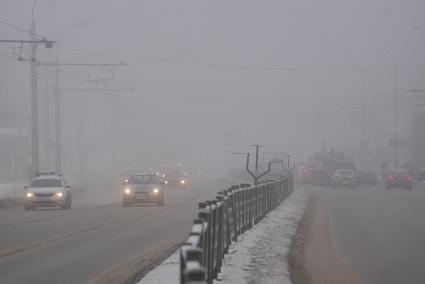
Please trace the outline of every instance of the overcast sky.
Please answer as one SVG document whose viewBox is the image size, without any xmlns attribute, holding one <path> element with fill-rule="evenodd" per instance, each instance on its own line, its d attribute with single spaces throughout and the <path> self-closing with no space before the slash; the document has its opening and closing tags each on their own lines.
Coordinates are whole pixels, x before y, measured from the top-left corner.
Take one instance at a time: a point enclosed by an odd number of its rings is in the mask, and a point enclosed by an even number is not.
<svg viewBox="0 0 425 284">
<path fill-rule="evenodd" d="M 207 160 L 234 161 L 229 152 L 248 150 L 251 143 L 262 143 L 271 151 L 289 151 L 304 160 L 308 152 L 321 149 L 322 139 L 355 157 L 361 133 L 361 117 L 358 111 L 341 110 L 341 106 L 359 106 L 362 94 L 361 73 L 356 69 L 369 69 L 365 76 L 365 94 L 368 105 L 390 106 L 390 102 L 371 100 L 375 96 L 393 95 L 394 62 L 390 54 L 378 47 L 383 47 L 391 53 L 399 65 L 398 92 L 401 97 L 408 89 L 425 89 L 425 1 L 381 0 L 340 1 L 334 0 L 249 1 L 245 0 L 142 1 L 38 0 L 35 12 L 37 33 L 51 40 L 61 40 L 60 57 L 61 62 L 126 62 L 128 66 L 111 68 L 114 78 L 94 85 L 80 79 L 107 78 L 109 73 L 104 69 L 62 67 L 61 88 L 134 88 L 133 92 L 116 93 L 124 98 L 93 99 L 93 94 L 80 101 L 80 116 L 83 120 L 84 148 L 99 163 L 112 163 L 119 157 L 132 156 L 138 144 L 146 146 L 140 155 L 155 163 L 175 159 Z M 13 123 L 26 123 L 29 119 L 30 82 L 28 65 L 6 56 L 19 53 L 19 45 L 0 45 L 0 101 L 1 119 L 12 116 Z M 32 1 L 0 0 L 0 20 L 27 29 L 30 25 Z M 386 148 L 384 140 L 392 121 L 391 111 L 382 110 L 367 114 L 374 146 Z M 64 135 L 70 162 L 75 151 L 77 101 L 64 98 Z M 49 67 L 46 75 L 40 67 L 39 82 L 40 96 L 52 95 L 53 69 Z M 29 38 L 26 34 L 0 24 L 0 38 Z M 55 51 L 39 46 L 39 61 L 50 62 L 54 60 Z M 407 128 L 412 107 L 403 104 L 402 122 Z M 82 22 L 88 23 L 69 32 L 60 39 L 60 33 Z M 75 50 L 95 51 L 109 56 L 96 56 Z M 115 152 L 116 156 L 105 158 L 105 153 Z M 29 57 L 28 50 L 24 48 L 23 55 Z M 424 31 L 416 30 L 415 26 L 423 27 Z M 45 96 L 41 103 L 45 107 Z"/>
</svg>

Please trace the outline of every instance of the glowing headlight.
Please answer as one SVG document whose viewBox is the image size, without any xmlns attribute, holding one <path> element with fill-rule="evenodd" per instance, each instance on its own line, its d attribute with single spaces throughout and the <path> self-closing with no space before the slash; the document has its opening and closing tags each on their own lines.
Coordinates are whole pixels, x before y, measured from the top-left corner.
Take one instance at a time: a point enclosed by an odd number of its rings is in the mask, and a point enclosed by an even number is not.
<svg viewBox="0 0 425 284">
<path fill-rule="evenodd" d="M 131 190 L 128 188 L 127 188 L 124 190 L 125 194 L 131 194 Z"/>
<path fill-rule="evenodd" d="M 58 197 L 63 197 L 64 193 L 63 195 L 63 192 L 57 192 L 55 195 Z"/>
<path fill-rule="evenodd" d="M 181 180 L 181 184 L 185 184 L 185 180 Z"/>
<path fill-rule="evenodd" d="M 166 181 L 164 181 L 165 184 L 169 184 L 168 183 L 167 179 Z"/>
<path fill-rule="evenodd" d="M 165 178 L 167 176 L 164 174 L 162 174 L 162 177 Z"/>
<path fill-rule="evenodd" d="M 29 192 L 25 195 L 29 198 L 30 198 L 34 196 L 34 194 L 30 192 Z"/>
<path fill-rule="evenodd" d="M 155 193 L 155 194 L 159 193 L 159 189 L 158 188 L 154 188 L 156 189 L 153 189 L 153 193 Z"/>
</svg>

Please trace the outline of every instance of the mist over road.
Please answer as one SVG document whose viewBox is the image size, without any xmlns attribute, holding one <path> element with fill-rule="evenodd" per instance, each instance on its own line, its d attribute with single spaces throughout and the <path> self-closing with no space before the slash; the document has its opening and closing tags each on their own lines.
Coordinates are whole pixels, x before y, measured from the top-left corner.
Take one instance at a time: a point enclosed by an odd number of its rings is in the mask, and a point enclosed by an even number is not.
<svg viewBox="0 0 425 284">
<path fill-rule="evenodd" d="M 164 207 L 146 205 L 123 208 L 119 199 L 113 203 L 90 206 L 85 203 L 81 206 L 76 200 L 72 211 L 50 210 L 24 211 L 23 208 L 9 208 L 0 211 L 0 283 L 102 283 L 109 281 L 123 282 L 132 274 L 151 268 L 159 259 L 169 252 L 187 236 L 191 224 L 195 216 L 197 201 L 214 196 L 224 183 L 217 180 L 200 181 L 190 186 L 187 190 L 171 188 L 166 191 L 166 203 Z"/>
<path fill-rule="evenodd" d="M 425 272 L 424 268 L 425 258 L 425 190 L 423 185 L 416 186 L 411 193 L 403 189 L 384 190 L 383 185 L 376 186 L 364 186 L 353 189 L 338 188 L 334 189 L 304 187 L 307 191 L 312 192 L 315 197 L 315 209 L 313 213 L 313 222 L 310 232 L 310 238 L 306 246 L 306 262 L 307 268 L 312 275 L 313 283 L 363 283 L 367 284 L 394 283 L 425 283 Z"/>
</svg>

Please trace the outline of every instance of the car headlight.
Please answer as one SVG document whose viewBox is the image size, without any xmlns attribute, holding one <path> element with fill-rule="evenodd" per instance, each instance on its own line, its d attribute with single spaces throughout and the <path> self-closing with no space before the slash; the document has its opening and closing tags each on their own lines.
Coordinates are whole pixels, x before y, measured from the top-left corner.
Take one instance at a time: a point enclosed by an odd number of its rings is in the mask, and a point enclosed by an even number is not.
<svg viewBox="0 0 425 284">
<path fill-rule="evenodd" d="M 159 189 L 158 188 L 154 188 L 153 191 L 154 195 L 155 194 L 159 193 Z"/>
<path fill-rule="evenodd" d="M 169 184 L 168 183 L 167 179 L 166 181 L 164 181 L 165 184 Z"/>
<path fill-rule="evenodd" d="M 162 178 L 165 178 L 167 176 L 164 174 L 162 174 Z"/>
<path fill-rule="evenodd" d="M 181 180 L 181 184 L 185 184 L 185 180 Z"/>
<path fill-rule="evenodd" d="M 124 190 L 125 194 L 131 194 L 131 190 L 128 188 L 127 188 Z"/>
<path fill-rule="evenodd" d="M 58 197 L 63 197 L 64 193 L 62 192 L 58 192 L 54 194 Z"/>
<path fill-rule="evenodd" d="M 29 192 L 25 195 L 29 198 L 30 198 L 34 196 L 35 195 L 31 192 Z"/>
</svg>

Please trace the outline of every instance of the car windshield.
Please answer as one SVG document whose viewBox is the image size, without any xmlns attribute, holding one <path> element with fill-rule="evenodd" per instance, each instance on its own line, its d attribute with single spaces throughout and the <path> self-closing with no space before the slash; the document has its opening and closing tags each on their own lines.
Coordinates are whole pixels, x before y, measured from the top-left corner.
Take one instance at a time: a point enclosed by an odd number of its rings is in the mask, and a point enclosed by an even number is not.
<svg viewBox="0 0 425 284">
<path fill-rule="evenodd" d="M 128 178 L 128 182 L 127 183 L 132 185 L 149 184 L 154 184 L 158 183 L 157 176 L 153 175 L 133 175 Z"/>
<path fill-rule="evenodd" d="M 63 187 L 62 182 L 60 179 L 50 178 L 45 178 L 41 179 L 33 179 L 31 182 L 30 186 L 34 188 L 53 187 Z"/>
</svg>

